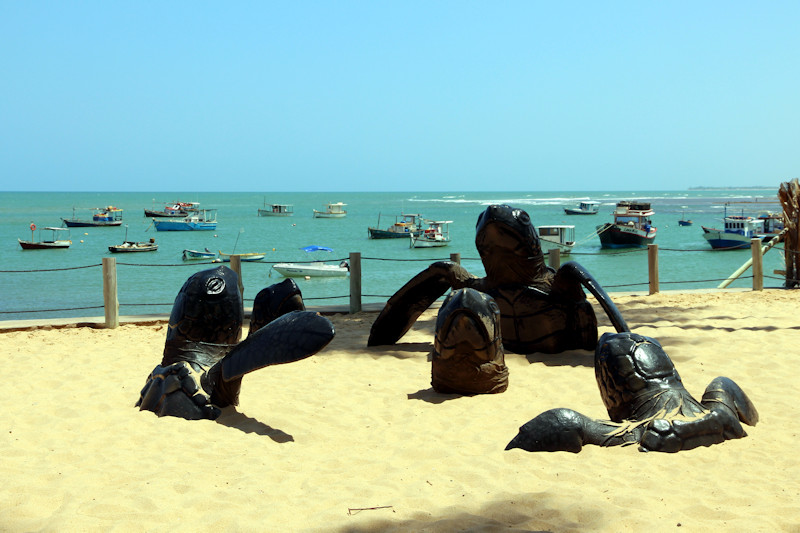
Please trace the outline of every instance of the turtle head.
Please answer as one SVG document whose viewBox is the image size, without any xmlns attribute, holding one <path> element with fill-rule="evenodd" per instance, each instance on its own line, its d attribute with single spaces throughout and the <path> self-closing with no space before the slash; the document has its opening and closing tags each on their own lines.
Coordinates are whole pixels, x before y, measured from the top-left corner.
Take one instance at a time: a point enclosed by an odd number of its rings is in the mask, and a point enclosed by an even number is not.
<svg viewBox="0 0 800 533">
<path fill-rule="evenodd" d="M 476 247 L 479 252 L 488 277 L 499 283 L 522 283 L 527 284 L 539 277 L 546 268 L 538 236 L 526 210 L 505 205 L 491 205 L 479 216 L 476 226 Z"/>
</svg>

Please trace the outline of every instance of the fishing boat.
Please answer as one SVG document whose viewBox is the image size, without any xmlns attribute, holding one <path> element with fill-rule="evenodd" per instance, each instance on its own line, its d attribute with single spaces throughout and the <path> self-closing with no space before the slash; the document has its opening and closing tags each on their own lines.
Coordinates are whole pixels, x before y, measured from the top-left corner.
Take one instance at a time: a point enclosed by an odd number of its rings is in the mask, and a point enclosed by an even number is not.
<svg viewBox="0 0 800 533">
<path fill-rule="evenodd" d="M 189 215 L 181 219 L 165 218 L 153 218 L 153 225 L 157 231 L 183 231 L 214 230 L 217 226 L 216 209 L 200 209 L 197 213 Z"/>
<path fill-rule="evenodd" d="M 233 253 L 229 254 L 219 251 L 218 253 L 220 262 L 230 262 L 230 258 L 234 255 L 238 255 L 241 259 L 241 261 L 250 262 L 255 262 L 260 261 L 264 259 L 266 254 L 257 252 L 251 253 Z"/>
<path fill-rule="evenodd" d="M 216 254 L 205 248 L 205 251 L 200 251 L 188 249 L 184 249 L 182 253 L 182 257 L 184 261 L 195 260 L 211 260 L 216 259 Z"/>
<path fill-rule="evenodd" d="M 267 204 L 265 200 L 263 209 L 261 208 L 258 209 L 258 216 L 265 217 L 286 217 L 293 216 L 293 205 L 289 204 Z"/>
<path fill-rule="evenodd" d="M 685 214 L 685 210 L 682 215 L 682 217 L 678 222 L 679 226 L 692 226 L 693 222 L 689 219 L 686 219 Z"/>
<path fill-rule="evenodd" d="M 51 231 L 51 239 L 42 240 L 41 235 L 41 229 L 39 231 L 39 240 L 34 242 L 34 233 L 37 229 L 35 224 L 31 223 L 30 227 L 32 240 L 28 241 L 17 238 L 22 250 L 64 249 L 69 248 L 73 241 L 59 237 L 59 232 L 68 232 L 65 236 L 69 236 L 69 231 L 67 228 L 55 227 L 47 227 L 41 228 L 46 231 Z"/>
<path fill-rule="evenodd" d="M 377 227 L 368 227 L 368 237 L 372 239 L 382 239 L 407 238 L 413 235 L 418 235 L 422 230 L 418 221 L 422 219 L 422 215 L 418 214 L 401 214 L 401 221 L 396 219 L 394 224 L 385 229 L 380 229 L 380 213 Z"/>
<path fill-rule="evenodd" d="M 185 217 L 192 213 L 197 212 L 200 204 L 196 202 L 175 202 L 165 204 L 164 208 L 160 210 L 150 209 L 144 209 L 144 216 L 148 218 L 172 218 Z"/>
<path fill-rule="evenodd" d="M 126 241 L 119 245 L 109 246 L 108 248 L 111 253 L 147 252 L 157 251 L 158 246 L 152 237 L 148 242 L 140 242 Z"/>
<path fill-rule="evenodd" d="M 565 213 L 568 215 L 593 215 L 599 213 L 600 202 L 586 200 L 588 201 L 582 201 L 574 208 L 564 208 Z"/>
<path fill-rule="evenodd" d="M 766 212 L 757 216 L 757 220 L 763 220 L 764 226 L 760 235 L 764 241 L 768 241 L 782 232 L 785 227 L 784 219 L 782 214 L 770 212 Z"/>
<path fill-rule="evenodd" d="M 616 204 L 613 223 L 605 223 L 596 227 L 602 248 L 643 247 L 654 242 L 657 230 L 652 224 L 651 218 L 654 214 L 649 202 L 627 201 L 621 201 Z"/>
<path fill-rule="evenodd" d="M 349 265 L 346 261 L 342 261 L 337 265 L 328 264 L 322 261 L 313 261 L 305 263 L 276 263 L 271 267 L 285 277 L 299 277 L 303 278 L 318 277 L 340 277 L 349 275 Z M 323 246 L 312 245 L 302 248 L 306 253 L 323 252 L 333 253 L 333 249 Z"/>
<path fill-rule="evenodd" d="M 729 216 L 726 214 L 723 220 L 723 230 L 701 226 L 703 230 L 703 235 L 713 249 L 718 250 L 728 250 L 735 249 L 750 248 L 750 241 L 754 238 L 761 238 L 764 226 L 764 220 L 742 215 L 738 216 L 734 215 Z"/>
<path fill-rule="evenodd" d="M 575 225 L 543 225 L 535 227 L 540 239 L 540 245 L 542 250 L 545 254 L 554 249 L 558 249 L 560 253 L 565 255 L 570 253 L 575 244 L 574 234 L 575 230 Z"/>
<path fill-rule="evenodd" d="M 340 202 L 337 203 L 333 203 L 325 204 L 325 210 L 321 211 L 314 209 L 313 214 L 314 218 L 342 218 L 346 216 L 347 212 L 344 208 L 347 204 Z"/>
<path fill-rule="evenodd" d="M 453 221 L 437 221 L 427 220 L 428 227 L 415 236 L 411 236 L 410 248 L 422 248 L 441 247 L 448 246 L 450 242 L 449 229 L 449 225 Z"/>
<path fill-rule="evenodd" d="M 120 226 L 122 223 L 122 210 L 113 206 L 107 206 L 100 208 L 93 208 L 94 213 L 90 219 L 79 219 L 75 213 L 75 208 L 73 208 L 73 217 L 69 219 L 61 218 L 66 227 L 91 227 Z"/>
</svg>

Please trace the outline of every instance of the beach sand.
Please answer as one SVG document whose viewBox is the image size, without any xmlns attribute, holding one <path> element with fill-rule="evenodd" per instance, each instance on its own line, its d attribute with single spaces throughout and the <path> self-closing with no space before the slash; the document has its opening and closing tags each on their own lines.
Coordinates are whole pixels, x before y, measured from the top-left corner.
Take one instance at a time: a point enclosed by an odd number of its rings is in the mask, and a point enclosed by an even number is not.
<svg viewBox="0 0 800 533">
<path fill-rule="evenodd" d="M 532 453 L 503 449 L 523 423 L 551 407 L 569 407 L 594 418 L 607 418 L 594 376 L 592 352 L 576 350 L 554 355 L 505 353 L 510 375 L 508 390 L 502 394 L 467 397 L 437 394 L 430 387 L 430 351 L 436 310 L 428 310 L 396 347 L 365 347 L 374 312 L 331 316 L 337 336 L 325 350 L 303 361 L 264 369 L 245 377 L 238 408 L 227 408 L 217 421 L 188 421 L 140 411 L 133 406 L 148 374 L 161 359 L 166 325 L 126 325 L 113 330 L 78 327 L 0 333 L 4 366 L 0 506 L 0 530 L 7 531 L 506 531 L 800 531 L 800 487 L 797 449 L 800 444 L 800 330 L 798 290 L 614 297 L 633 331 L 657 338 L 672 358 L 688 390 L 699 400 L 707 384 L 719 374 L 732 378 L 745 390 L 759 411 L 760 421 L 745 438 L 674 454 L 639 452 L 635 446 L 610 448 L 587 446 L 579 453 Z M 601 318 L 601 333 L 612 328 Z"/>
</svg>

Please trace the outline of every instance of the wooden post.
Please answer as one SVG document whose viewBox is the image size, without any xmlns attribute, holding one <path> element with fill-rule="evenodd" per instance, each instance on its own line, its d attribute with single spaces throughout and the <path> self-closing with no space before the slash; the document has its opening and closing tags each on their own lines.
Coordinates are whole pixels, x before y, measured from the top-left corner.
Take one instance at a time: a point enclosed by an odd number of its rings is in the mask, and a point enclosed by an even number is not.
<svg viewBox="0 0 800 533">
<path fill-rule="evenodd" d="M 456 264 L 460 264 L 461 258 L 461 254 L 459 253 L 451 253 L 450 256 L 450 261 L 456 263 Z"/>
<path fill-rule="evenodd" d="M 105 315 L 105 324 L 106 328 L 113 329 L 119 326 L 119 306 L 117 290 L 116 258 L 112 257 L 102 258 L 103 286 L 103 292 Z"/>
<path fill-rule="evenodd" d="M 648 244 L 648 267 L 649 289 L 649 294 L 655 294 L 659 292 L 659 278 L 658 255 L 658 244 Z"/>
<path fill-rule="evenodd" d="M 760 239 L 756 238 L 752 238 L 750 242 L 751 244 L 752 265 L 753 277 L 753 291 L 763 291 L 763 266 L 762 243 Z"/>
<path fill-rule="evenodd" d="M 238 277 L 238 286 L 243 299 L 244 297 L 244 289 L 242 277 L 241 256 L 237 254 L 230 257 L 230 268 L 236 272 Z"/>
<path fill-rule="evenodd" d="M 550 267 L 556 270 L 560 269 L 560 249 L 554 248 L 548 251 L 548 263 Z"/>
<path fill-rule="evenodd" d="M 350 252 L 349 257 L 350 283 L 350 314 L 359 313 L 362 309 L 361 294 L 362 290 L 361 269 L 361 256 L 360 252 Z"/>
</svg>

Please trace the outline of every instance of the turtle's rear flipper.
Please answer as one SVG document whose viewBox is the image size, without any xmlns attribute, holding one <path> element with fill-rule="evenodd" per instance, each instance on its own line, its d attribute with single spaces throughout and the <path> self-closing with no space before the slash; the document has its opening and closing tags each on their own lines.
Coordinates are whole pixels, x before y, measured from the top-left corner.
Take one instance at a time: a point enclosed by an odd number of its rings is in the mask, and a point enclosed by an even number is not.
<svg viewBox="0 0 800 533">
<path fill-rule="evenodd" d="M 701 403 L 710 410 L 729 409 L 741 422 L 754 427 L 758 421 L 759 417 L 757 410 L 749 398 L 739 386 L 735 382 L 728 378 L 724 377 L 716 377 L 708 386 L 702 398 Z"/>
<path fill-rule="evenodd" d="M 570 409 L 558 408 L 544 412 L 520 427 L 519 432 L 509 443 L 505 449 L 519 448 L 528 451 L 567 451 L 575 453 L 579 452 L 584 444 L 593 444 L 601 446 L 614 446 L 638 442 L 642 432 L 642 427 L 633 425 L 627 426 L 611 422 L 594 420 Z"/>
<path fill-rule="evenodd" d="M 221 407 L 238 404 L 238 396 L 242 378 L 245 374 L 268 366 L 296 361 L 306 358 L 320 351 L 333 339 L 335 332 L 333 325 L 328 319 L 316 313 L 308 311 L 293 311 L 277 318 L 234 347 L 229 354 L 211 368 L 204 377 L 204 388 L 211 388 L 211 402 Z"/>
<path fill-rule="evenodd" d="M 444 261 L 434 263 L 410 280 L 391 297 L 371 328 L 367 346 L 374 346 L 394 344 L 408 331 L 419 316 L 450 288 L 461 288 L 466 280 L 474 278 L 461 266 L 452 262 Z"/>
</svg>

